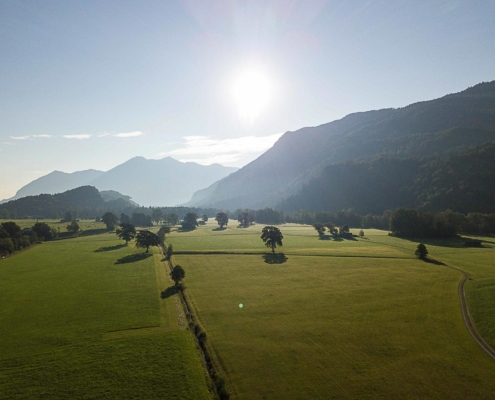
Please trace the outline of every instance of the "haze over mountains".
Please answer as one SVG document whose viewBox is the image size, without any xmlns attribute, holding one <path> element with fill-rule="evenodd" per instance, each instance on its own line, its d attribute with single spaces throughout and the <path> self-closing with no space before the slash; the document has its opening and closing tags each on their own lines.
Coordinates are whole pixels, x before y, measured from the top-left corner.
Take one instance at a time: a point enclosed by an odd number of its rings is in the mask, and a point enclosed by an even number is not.
<svg viewBox="0 0 495 400">
<path fill-rule="evenodd" d="M 350 199 L 354 192 L 362 197 L 359 206 L 361 212 L 380 212 L 386 204 L 372 208 L 361 205 L 366 203 L 366 193 L 357 191 L 351 185 L 362 184 L 362 180 L 349 181 L 349 176 L 360 174 L 359 169 L 349 172 L 352 165 L 351 161 L 365 163 L 376 157 L 401 159 L 435 157 L 446 158 L 456 153 L 468 151 L 476 146 L 486 146 L 495 140 L 495 81 L 482 83 L 458 93 L 445 96 L 434 100 L 417 103 L 398 109 L 388 109 L 351 114 L 339 120 L 323 125 L 285 133 L 272 148 L 257 159 L 236 172 L 204 189 L 195 193 L 188 206 L 205 206 L 230 209 L 247 208 L 279 207 L 288 211 L 302 209 L 336 211 L 354 204 L 331 200 L 344 190 Z M 383 167 L 376 180 L 395 184 L 369 188 L 370 192 L 387 190 L 396 197 L 397 183 L 409 180 L 406 186 L 412 186 L 419 173 L 406 174 L 407 168 L 401 165 L 404 174 L 391 179 L 390 175 L 395 173 L 393 162 L 387 167 Z M 319 193 L 325 199 L 317 203 L 305 186 L 313 179 L 319 179 L 317 186 L 325 189 Z M 407 205 L 414 206 L 418 203 L 409 197 L 425 195 L 413 190 L 406 199 L 396 201 L 395 206 Z M 324 171 L 326 167 L 341 164 L 340 169 L 348 172 L 339 174 L 342 179 L 330 179 L 332 172 Z M 470 157 L 471 176 L 478 174 L 475 155 Z M 436 207 L 448 207 L 448 203 L 440 203 Z M 427 182 L 431 185 L 435 185 L 435 177 Z M 489 181 L 485 185 L 494 186 L 495 182 Z M 486 158 L 480 168 L 486 168 Z M 373 166 L 365 165 L 366 171 Z"/>
<path fill-rule="evenodd" d="M 141 157 L 135 157 L 106 172 L 94 170 L 89 170 L 67 173 L 55 171 L 32 182 L 20 189 L 13 198 L 5 200 L 3 202 L 33 195 L 62 193 L 68 190 L 87 185 L 93 186 L 100 190 L 113 190 L 131 197 L 134 202 L 144 206 L 154 206 L 175 205 L 189 201 L 194 191 L 205 187 L 237 170 L 239 168 L 227 167 L 216 164 L 206 166 L 191 162 L 183 163 L 172 158 L 168 157 L 158 160 L 152 160 Z"/>
</svg>

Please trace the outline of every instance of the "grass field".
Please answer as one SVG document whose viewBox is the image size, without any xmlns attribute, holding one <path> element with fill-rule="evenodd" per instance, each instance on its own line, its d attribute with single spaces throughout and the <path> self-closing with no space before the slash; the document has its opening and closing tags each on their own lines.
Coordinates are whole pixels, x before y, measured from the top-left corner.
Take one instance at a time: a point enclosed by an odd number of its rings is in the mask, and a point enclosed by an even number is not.
<svg viewBox="0 0 495 400">
<path fill-rule="evenodd" d="M 62 233 L 67 231 L 66 227 L 70 224 L 66 222 L 60 222 L 60 220 L 40 219 L 41 220 L 31 219 L 18 219 L 13 221 L 22 228 L 29 228 L 33 226 L 37 222 L 43 222 L 54 228 L 58 231 Z M 93 220 L 79 220 L 80 229 L 84 232 L 85 231 L 91 231 L 105 229 L 105 224 L 102 222 L 96 222 Z M 12 219 L 0 219 L 0 224 L 4 222 L 12 221 Z"/>
<path fill-rule="evenodd" d="M 262 225 L 244 229 L 233 226 L 221 231 L 211 223 L 190 232 L 174 232 L 168 239 L 177 253 L 183 251 L 198 254 L 176 254 L 173 259 L 186 270 L 187 292 L 199 319 L 206 330 L 217 359 L 227 376 L 229 388 L 234 397 L 246 399 L 279 398 L 352 398 L 370 399 L 383 398 L 484 398 L 495 398 L 495 362 L 482 351 L 471 337 L 463 323 L 457 291 L 462 274 L 444 266 L 422 262 L 414 257 L 415 242 L 389 237 L 383 231 L 365 230 L 365 239 L 336 241 L 320 240 L 312 227 L 281 226 L 285 246 L 276 250 L 285 252 L 286 260 L 279 264 L 267 263 L 260 253 L 267 251 L 259 237 Z M 473 278 L 467 285 L 469 305 L 478 327 L 493 346 L 495 341 L 494 324 L 495 251 L 489 243 L 483 249 L 465 249 L 440 241 L 426 244 L 431 256 L 450 265 L 467 270 Z"/>
<path fill-rule="evenodd" d="M 210 399 L 204 368 L 192 334 L 178 324 L 174 295 L 161 300 L 159 293 L 171 285 L 158 253 L 146 258 L 132 256 L 139 252 L 134 248 L 126 246 L 112 234 L 99 235 L 44 243 L 0 261 L 0 398 L 7 399 L 113 399 L 117 398 L 150 399 Z"/>
</svg>

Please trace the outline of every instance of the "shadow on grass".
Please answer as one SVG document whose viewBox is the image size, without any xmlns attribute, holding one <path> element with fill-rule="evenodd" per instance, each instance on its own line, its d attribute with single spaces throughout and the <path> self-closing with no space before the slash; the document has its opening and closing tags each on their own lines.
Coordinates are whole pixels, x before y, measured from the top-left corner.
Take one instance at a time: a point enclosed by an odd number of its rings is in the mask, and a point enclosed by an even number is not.
<svg viewBox="0 0 495 400">
<path fill-rule="evenodd" d="M 99 228 L 97 229 L 91 229 L 85 230 L 80 233 L 80 236 L 89 236 L 107 233 L 114 233 L 105 228 Z"/>
<path fill-rule="evenodd" d="M 161 299 L 165 299 L 174 295 L 177 294 L 177 289 L 175 286 L 171 286 L 169 287 L 163 291 L 162 291 L 160 295 Z"/>
<path fill-rule="evenodd" d="M 121 264 L 137 262 L 148 258 L 152 256 L 152 254 L 150 253 L 137 253 L 139 254 L 134 254 L 123 257 L 119 259 L 114 263 L 116 264 Z"/>
<path fill-rule="evenodd" d="M 213 228 L 212 231 L 222 231 L 227 229 L 227 227 L 221 227 L 223 228 L 218 227 L 217 228 Z"/>
<path fill-rule="evenodd" d="M 95 250 L 94 252 L 103 252 L 117 250 L 127 246 L 126 244 L 119 244 L 119 245 L 103 247 L 100 248 Z"/>
<path fill-rule="evenodd" d="M 284 253 L 278 253 L 274 254 L 270 253 L 271 254 L 265 254 L 261 257 L 263 258 L 265 263 L 270 264 L 282 264 L 286 262 L 287 262 L 288 258 L 286 257 Z"/>
<path fill-rule="evenodd" d="M 422 260 L 424 261 L 424 262 L 436 265 L 439 265 L 446 266 L 446 264 L 440 261 L 434 259 L 426 258 Z"/>
<path fill-rule="evenodd" d="M 332 235 L 322 234 L 323 235 L 319 235 L 319 240 L 330 240 L 332 239 Z"/>
</svg>

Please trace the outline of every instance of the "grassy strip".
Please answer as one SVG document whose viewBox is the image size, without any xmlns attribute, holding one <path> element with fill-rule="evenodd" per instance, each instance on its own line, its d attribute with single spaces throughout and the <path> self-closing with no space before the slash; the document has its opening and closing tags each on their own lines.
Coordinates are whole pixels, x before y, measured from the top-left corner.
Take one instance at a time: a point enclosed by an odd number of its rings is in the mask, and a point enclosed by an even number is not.
<svg viewBox="0 0 495 400">
<path fill-rule="evenodd" d="M 212 383 L 212 389 L 217 397 L 222 400 L 228 400 L 230 395 L 226 387 L 225 381 L 219 372 L 220 370 L 211 355 L 213 350 L 207 343 L 207 336 L 206 332 L 196 318 L 185 290 L 184 284 L 177 286 L 178 293 L 186 309 L 186 317 L 188 321 L 188 325 L 195 337 L 203 356 L 206 369 L 209 377 Z M 171 257 L 167 259 L 167 264 L 170 270 L 171 272 L 174 266 L 173 258 Z M 166 246 L 162 246 L 163 253 L 166 254 Z"/>
</svg>

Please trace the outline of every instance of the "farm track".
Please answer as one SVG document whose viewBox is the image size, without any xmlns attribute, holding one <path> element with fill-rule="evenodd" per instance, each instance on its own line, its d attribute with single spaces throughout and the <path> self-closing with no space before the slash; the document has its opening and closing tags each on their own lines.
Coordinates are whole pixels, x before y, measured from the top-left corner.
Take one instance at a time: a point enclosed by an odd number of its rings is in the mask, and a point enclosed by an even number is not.
<svg viewBox="0 0 495 400">
<path fill-rule="evenodd" d="M 473 338 L 488 356 L 495 360 L 495 351 L 483 338 L 477 329 L 469 311 L 465 290 L 465 284 L 470 278 L 467 272 L 458 268 L 442 263 L 440 264 L 446 267 L 455 270 L 461 273 L 463 277 L 459 283 L 458 288 L 458 293 L 463 320 L 469 332 Z M 174 254 L 191 255 L 264 255 L 269 253 L 259 252 L 239 252 L 217 251 L 179 251 Z M 318 254 L 305 255 L 294 253 L 283 253 L 287 255 L 302 257 L 338 257 L 359 258 L 408 259 L 408 257 L 372 256 L 348 255 Z"/>
<path fill-rule="evenodd" d="M 490 357 L 495 360 L 495 350 L 485 341 L 476 328 L 475 324 L 469 312 L 465 291 L 465 285 L 469 278 L 469 274 L 465 271 L 458 268 L 454 267 L 444 264 L 441 264 L 446 267 L 457 271 L 463 274 L 463 277 L 458 286 L 458 294 L 460 302 L 462 315 L 466 327 L 473 338 L 478 344 L 485 352 Z"/>
</svg>

